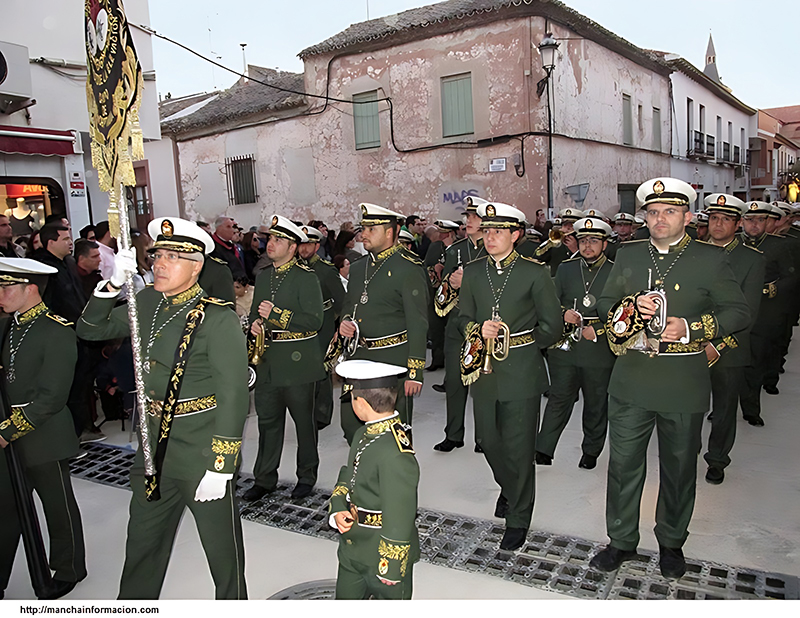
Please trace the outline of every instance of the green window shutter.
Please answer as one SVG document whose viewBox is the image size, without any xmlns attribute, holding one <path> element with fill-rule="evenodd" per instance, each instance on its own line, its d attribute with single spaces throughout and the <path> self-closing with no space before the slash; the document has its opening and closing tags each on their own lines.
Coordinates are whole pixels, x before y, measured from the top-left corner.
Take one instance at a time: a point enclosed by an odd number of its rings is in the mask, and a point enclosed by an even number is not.
<svg viewBox="0 0 800 618">
<path fill-rule="evenodd" d="M 377 90 L 353 95 L 354 108 L 353 113 L 355 137 L 355 146 L 356 150 L 381 147 L 378 107 L 377 101 L 378 97 Z"/>
<path fill-rule="evenodd" d="M 652 126 L 653 134 L 653 150 L 660 152 L 662 147 L 661 133 L 662 129 L 661 122 L 661 116 L 660 109 L 653 107 L 653 114 Z"/>
<path fill-rule="evenodd" d="M 633 145 L 633 129 L 632 106 L 631 97 L 628 95 L 623 95 L 623 145 Z"/>
<path fill-rule="evenodd" d="M 474 134 L 471 79 L 470 73 L 453 76 L 445 77 L 441 79 L 442 97 L 442 115 L 443 137 Z"/>
</svg>

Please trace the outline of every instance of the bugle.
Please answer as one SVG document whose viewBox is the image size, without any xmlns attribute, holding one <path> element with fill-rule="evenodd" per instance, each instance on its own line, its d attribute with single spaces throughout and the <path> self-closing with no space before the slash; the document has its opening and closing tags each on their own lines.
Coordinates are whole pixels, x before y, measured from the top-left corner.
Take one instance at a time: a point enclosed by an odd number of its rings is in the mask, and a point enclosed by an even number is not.
<svg viewBox="0 0 800 618">
<path fill-rule="evenodd" d="M 483 374 L 490 374 L 493 372 L 492 365 L 492 359 L 500 362 L 506 360 L 508 356 L 510 344 L 510 330 L 507 324 L 501 321 L 497 308 L 493 308 L 491 321 L 495 322 L 499 325 L 500 331 L 497 338 L 485 338 L 485 353 L 484 362 L 480 372 Z"/>
<path fill-rule="evenodd" d="M 258 318 L 253 324 L 259 326 L 258 331 L 255 335 L 251 331 L 248 335 L 248 389 L 253 390 L 255 386 L 257 374 L 256 368 L 261 362 L 267 346 L 267 336 L 265 326 L 262 318 Z"/>
</svg>

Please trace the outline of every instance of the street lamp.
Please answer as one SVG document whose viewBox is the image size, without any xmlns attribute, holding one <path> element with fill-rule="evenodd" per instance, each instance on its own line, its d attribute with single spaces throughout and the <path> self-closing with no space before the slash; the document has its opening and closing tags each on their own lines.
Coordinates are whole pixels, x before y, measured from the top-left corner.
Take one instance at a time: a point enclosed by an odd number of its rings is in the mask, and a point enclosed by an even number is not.
<svg viewBox="0 0 800 618">
<path fill-rule="evenodd" d="M 546 73 L 544 80 L 546 82 L 547 94 L 548 138 L 547 188 L 548 212 L 553 214 L 553 182 L 552 143 L 553 126 L 551 104 L 550 81 L 551 73 L 555 67 L 556 55 L 559 44 L 553 37 L 551 33 L 547 33 L 545 37 L 538 47 L 543 68 Z"/>
</svg>

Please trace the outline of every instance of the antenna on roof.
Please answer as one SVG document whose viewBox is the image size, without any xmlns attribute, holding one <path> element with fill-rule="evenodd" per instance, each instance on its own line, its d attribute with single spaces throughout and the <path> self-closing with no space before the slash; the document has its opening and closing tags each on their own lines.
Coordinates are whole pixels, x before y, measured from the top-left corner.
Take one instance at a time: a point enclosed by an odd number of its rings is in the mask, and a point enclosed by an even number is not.
<svg viewBox="0 0 800 618">
<path fill-rule="evenodd" d="M 369 14 L 369 0 L 366 0 L 366 19 L 368 20 L 370 19 Z"/>
</svg>

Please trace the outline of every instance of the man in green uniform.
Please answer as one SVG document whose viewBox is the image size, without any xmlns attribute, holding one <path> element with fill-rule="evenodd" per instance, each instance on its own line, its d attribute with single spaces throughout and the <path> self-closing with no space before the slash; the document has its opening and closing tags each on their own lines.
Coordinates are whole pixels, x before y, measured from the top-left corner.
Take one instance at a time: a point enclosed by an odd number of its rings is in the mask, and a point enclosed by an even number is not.
<svg viewBox="0 0 800 618">
<path fill-rule="evenodd" d="M 557 342 L 562 330 L 561 310 L 552 279 L 544 266 L 535 260 L 519 256 L 513 248 L 521 233 L 519 226 L 525 215 L 513 206 L 495 203 L 478 206 L 485 249 L 489 256 L 473 261 L 465 267 L 459 299 L 458 325 L 466 340 L 462 353 L 462 373 L 465 383 L 472 383 L 476 424 L 476 441 L 481 446 L 501 491 L 494 515 L 506 518 L 506 530 L 500 545 L 501 549 L 514 550 L 523 544 L 531 521 L 535 492 L 534 454 L 541 395 L 549 386 L 540 349 Z M 486 374 L 483 362 L 488 348 L 499 344 L 500 321 L 508 327 L 508 354 L 505 360 L 490 359 L 492 371 Z"/>
<path fill-rule="evenodd" d="M 761 302 L 750 335 L 750 362 L 745 371 L 745 379 L 740 392 L 742 414 L 751 426 L 764 426 L 760 403 L 761 391 L 765 384 L 765 377 L 773 368 L 777 374 L 780 358 L 780 346 L 794 299 L 796 275 L 793 271 L 792 257 L 785 239 L 767 233 L 768 218 L 775 214 L 770 204 L 758 201 L 747 202 L 742 224 L 743 234 L 741 238 L 744 243 L 762 252 L 766 261 Z M 771 394 L 777 394 L 777 390 L 766 390 Z"/>
<path fill-rule="evenodd" d="M 621 244 L 632 239 L 633 233 L 632 227 L 634 220 L 634 216 L 628 213 L 618 212 L 613 219 L 613 233 L 608 241 L 608 245 L 605 253 L 608 258 L 613 261 Z"/>
<path fill-rule="evenodd" d="M 749 308 L 722 250 L 691 239 L 684 230 L 692 216 L 688 206 L 696 200 L 696 193 L 688 183 L 668 177 L 646 181 L 637 189 L 637 201 L 645 211 L 651 239 L 627 243 L 621 248 L 598 303 L 599 316 L 608 316 L 607 335 L 612 349 L 617 355 L 609 386 L 609 437 L 610 455 L 608 471 L 606 521 L 611 544 L 592 558 L 590 565 L 602 571 L 616 570 L 623 561 L 634 558 L 639 541 L 639 511 L 645 478 L 647 449 L 654 425 L 657 431 L 660 480 L 655 532 L 659 545 L 661 574 L 676 579 L 685 573 L 683 550 L 694 505 L 702 421 L 709 404 L 711 387 L 704 343 L 747 328 L 750 318 Z"/>
<path fill-rule="evenodd" d="M 21 456 L 28 485 L 39 497 L 44 511 L 50 544 L 49 561 L 55 586 L 52 599 L 64 596 L 86 577 L 85 552 L 80 512 L 73 493 L 68 460 L 78 452 L 78 442 L 67 403 L 77 358 L 76 338 L 70 322 L 50 312 L 42 301 L 41 294 L 55 268 L 30 259 L 20 258 L 0 258 L 0 308 L 10 316 L 0 322 L 2 337 L 2 363 L 11 410 L 5 410 L 9 417 L 0 422 L 0 446 L 4 449 L 12 442 Z M 21 533 L 21 527 L 5 455 L 0 453 L 0 520 L 0 600 L 8 584 Z"/>
<path fill-rule="evenodd" d="M 596 304 L 614 264 L 604 254 L 611 227 L 597 218 L 583 218 L 574 223 L 580 256 L 561 263 L 554 281 L 564 316 L 564 332 L 560 342 L 548 350 L 548 364 L 551 382 L 547 404 L 537 439 L 536 464 L 550 466 L 560 436 L 567 424 L 580 390 L 584 399 L 582 419 L 583 432 L 582 455 L 578 467 L 586 469 L 593 469 L 604 446 L 607 430 L 608 386 L 615 358 L 608 346 L 605 334 L 605 321 L 599 318 Z"/>
<path fill-rule="evenodd" d="M 319 230 L 311 226 L 304 226 L 300 228 L 309 240 L 299 246 L 298 253 L 308 267 L 312 269 L 317 276 L 321 287 L 324 315 L 323 324 L 317 336 L 323 356 L 336 333 L 337 321 L 341 315 L 345 293 L 338 271 L 333 264 L 323 259 L 317 254 L 323 235 Z M 314 416 L 317 430 L 323 429 L 331 424 L 333 412 L 333 388 L 331 375 L 327 371 L 325 377 L 317 382 L 315 386 L 315 405 Z"/>
<path fill-rule="evenodd" d="M 383 362 L 408 367 L 407 377 L 399 379 L 403 387 L 398 387 L 398 400 L 395 407 L 404 423 L 411 424 L 413 405 L 412 398 L 421 391 L 426 354 L 428 290 L 429 285 L 422 262 L 396 243 L 401 215 L 377 205 L 361 204 L 362 217 L 361 221 L 363 242 L 368 255 L 352 263 L 343 312 L 347 312 L 339 327 L 339 334 L 344 338 L 358 337 L 358 346 L 353 358 Z M 353 412 L 348 395 L 344 394 L 341 405 L 341 424 L 346 440 L 351 444 L 356 431 L 362 424 Z"/>
<path fill-rule="evenodd" d="M 257 276 L 250 319 L 254 336 L 264 328 L 266 346 L 257 369 L 255 400 L 259 431 L 258 454 L 254 468 L 255 484 L 243 495 L 246 500 L 256 500 L 276 489 L 284 436 L 287 409 L 295 424 L 298 445 L 296 470 L 298 481 L 292 493 L 292 498 L 299 499 L 310 494 L 317 480 L 319 457 L 317 446 L 317 428 L 314 416 L 315 383 L 326 377 L 322 362 L 323 354 L 317 334 L 324 322 L 322 293 L 319 281 L 313 270 L 297 260 L 297 248 L 308 239 L 299 227 L 284 217 L 276 215 L 272 219 L 267 247 L 272 263 Z"/>
<path fill-rule="evenodd" d="M 402 423 L 393 405 L 397 398 L 399 384 L 398 377 L 408 370 L 404 367 L 360 360 L 341 362 L 335 370 L 345 379 L 345 388 L 349 388 L 354 412 L 366 425 L 356 431 L 346 466 L 342 467 L 330 503 L 330 525 L 341 532 L 338 554 L 339 564 L 336 588 L 336 599 L 410 599 L 412 595 L 413 566 L 420 556 L 418 533 L 415 525 L 419 469 L 411 442 L 411 427 Z"/>
<path fill-rule="evenodd" d="M 729 455 L 735 440 L 740 387 L 745 381 L 745 367 L 750 363 L 750 331 L 757 318 L 761 301 L 765 267 L 764 257 L 759 251 L 742 243 L 736 235 L 746 204 L 734 196 L 719 193 L 707 196 L 704 201 L 708 216 L 710 243 L 724 248 L 735 277 L 747 301 L 751 316 L 751 321 L 747 328 L 724 338 L 718 338 L 706 344 L 706 354 L 711 365 L 712 407 L 711 420 L 712 426 L 705 458 L 708 468 L 705 478 L 710 484 L 721 484 L 724 479 L 724 470 L 731 462 Z"/>
<path fill-rule="evenodd" d="M 549 238 L 539 245 L 534 254 L 536 259 L 548 265 L 550 269 L 550 274 L 554 277 L 560 264 L 574 255 L 578 250 L 577 241 L 574 235 L 573 226 L 574 222 L 585 216 L 583 212 L 574 208 L 565 208 L 558 214 L 561 224 L 559 229 L 563 236 L 562 240 L 554 241 Z"/>
<path fill-rule="evenodd" d="M 461 379 L 460 360 L 463 338 L 458 327 L 458 301 L 465 266 L 478 258 L 486 256 L 480 225 L 481 220 L 477 213 L 478 205 L 490 203 L 481 198 L 469 196 L 467 200 L 466 213 L 466 237 L 452 244 L 446 251 L 442 282 L 436 292 L 434 300 L 436 313 L 447 318 L 445 333 L 445 377 L 443 389 L 446 394 L 446 414 L 445 439 L 434 446 L 434 451 L 449 452 L 464 445 L 465 421 L 465 413 L 468 395 L 468 386 L 464 385 Z M 476 452 L 482 448 L 476 443 Z M 439 390 L 438 386 L 434 385 L 434 390 Z"/>
<path fill-rule="evenodd" d="M 155 462 L 155 478 L 148 474 L 146 487 L 142 448 L 138 450 L 131 471 L 132 496 L 125 559 L 119 594 L 120 599 L 155 599 L 160 594 L 177 528 L 186 507 L 192 512 L 216 587 L 216 599 L 245 599 L 244 555 L 234 478 L 238 468 L 244 423 L 249 409 L 245 339 L 238 318 L 229 303 L 207 296 L 197 282 L 206 255 L 214 249 L 212 238 L 194 223 L 176 218 L 157 218 L 148 225 L 148 233 L 155 241 L 152 247 L 154 283 L 137 294 L 149 435 Z M 106 340 L 130 335 L 127 307 L 114 307 L 127 273 L 137 272 L 134 249 L 117 252 L 112 278 L 99 284 L 77 324 L 77 336 L 90 340 Z"/>
<path fill-rule="evenodd" d="M 435 311 L 433 296 L 441 283 L 445 258 L 446 249 L 456 240 L 456 233 L 460 227 L 457 223 L 447 220 L 440 220 L 435 223 L 438 229 L 439 239 L 429 245 L 423 264 L 426 270 L 430 285 L 429 305 L 428 310 L 429 330 L 428 335 L 431 345 L 431 363 L 425 370 L 434 371 L 443 368 L 445 363 L 444 358 L 444 345 L 446 320 Z"/>
<path fill-rule="evenodd" d="M 223 300 L 230 303 L 235 306 L 236 298 L 234 287 L 233 277 L 231 271 L 226 262 L 217 257 L 209 255 L 205 261 L 199 279 L 198 283 L 209 296 Z"/>
</svg>

